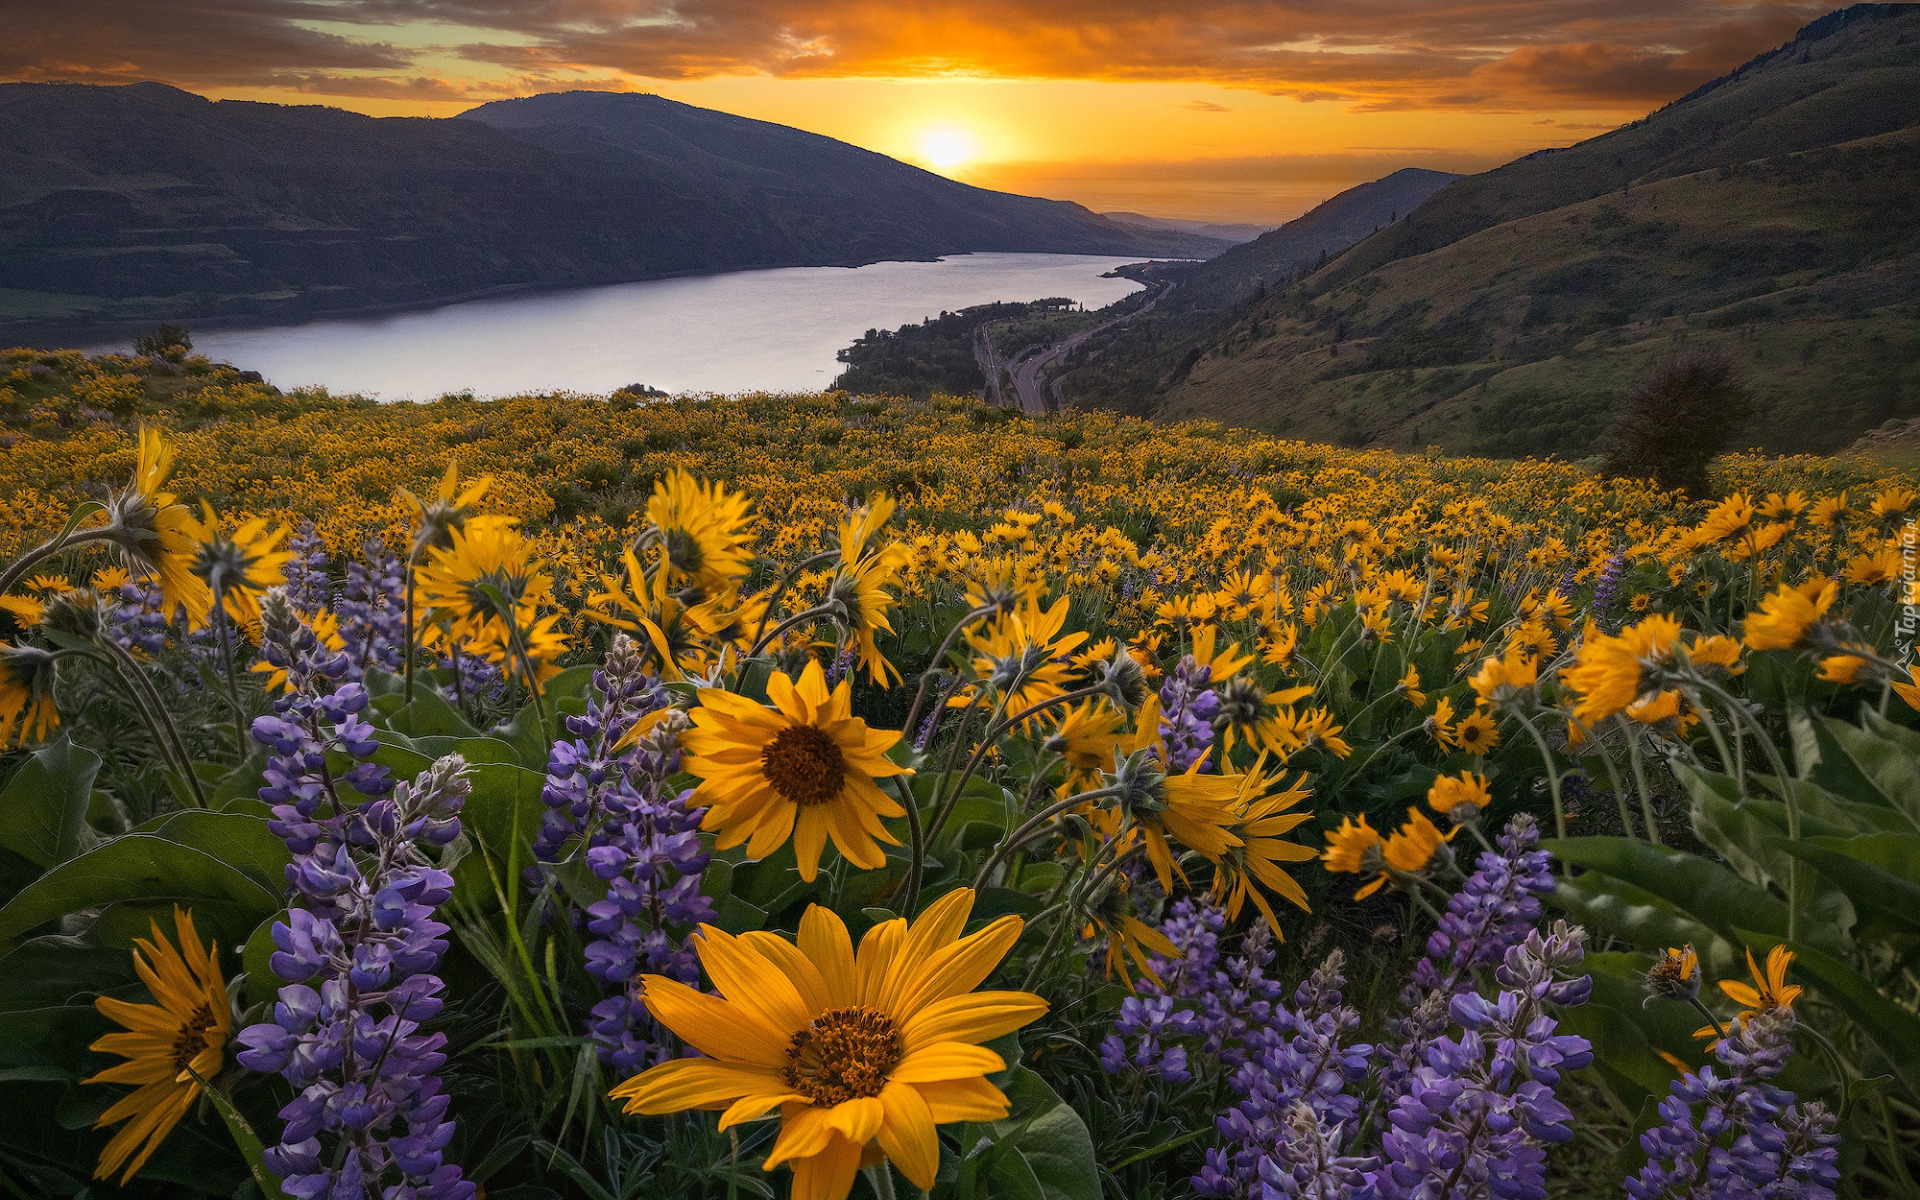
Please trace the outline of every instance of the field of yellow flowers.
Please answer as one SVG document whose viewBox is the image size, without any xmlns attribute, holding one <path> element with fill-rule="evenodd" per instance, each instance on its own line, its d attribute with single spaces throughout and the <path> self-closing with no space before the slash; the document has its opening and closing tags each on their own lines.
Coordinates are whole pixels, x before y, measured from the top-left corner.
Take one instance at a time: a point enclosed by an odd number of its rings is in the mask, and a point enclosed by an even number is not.
<svg viewBox="0 0 1920 1200">
<path fill-rule="evenodd" d="M 1916 479 L 1859 460 L 1730 456 L 1715 464 L 1720 496 L 1696 499 L 1570 465 L 1344 450 L 1198 424 L 1160 426 L 1084 412 L 1036 421 L 960 399 L 525 397 L 393 405 L 269 388 L 215 364 L 11 350 L 0 356 L 0 782 L 0 1092 L 0 1176 L 31 1194 L 76 1194 L 89 1174 L 198 1194 L 290 1196 L 687 1195 L 1154 1197 L 1920 1195 L 1920 692 L 1912 671 Z"/>
</svg>

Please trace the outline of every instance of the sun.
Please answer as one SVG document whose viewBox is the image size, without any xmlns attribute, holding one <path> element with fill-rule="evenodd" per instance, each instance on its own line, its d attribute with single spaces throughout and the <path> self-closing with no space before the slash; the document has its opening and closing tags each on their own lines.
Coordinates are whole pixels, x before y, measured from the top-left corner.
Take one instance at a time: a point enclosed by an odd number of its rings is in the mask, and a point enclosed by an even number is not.
<svg viewBox="0 0 1920 1200">
<path fill-rule="evenodd" d="M 916 140 L 918 154 L 921 159 L 938 170 L 950 170 L 972 161 L 978 152 L 975 140 L 969 132 L 953 126 L 934 126 L 921 131 Z"/>
</svg>

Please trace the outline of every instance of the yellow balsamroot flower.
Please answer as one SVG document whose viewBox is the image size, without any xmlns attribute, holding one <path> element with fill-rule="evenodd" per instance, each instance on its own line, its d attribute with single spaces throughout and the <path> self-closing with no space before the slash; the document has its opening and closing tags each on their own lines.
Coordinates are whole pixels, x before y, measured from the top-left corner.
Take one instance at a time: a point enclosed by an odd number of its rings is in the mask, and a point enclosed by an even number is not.
<svg viewBox="0 0 1920 1200">
<path fill-rule="evenodd" d="M 120 549 L 133 573 L 156 576 L 167 614 L 184 609 L 190 630 L 205 626 L 214 600 L 205 583 L 193 570 L 203 536 L 200 523 L 190 508 L 165 489 L 173 468 L 173 450 L 160 431 L 143 427 L 140 432 L 136 468 L 129 486 L 115 496 L 109 506 L 109 540 Z"/>
<path fill-rule="evenodd" d="M 1786 976 L 1794 956 L 1784 945 L 1777 945 L 1768 952 L 1764 973 L 1755 960 L 1750 947 L 1746 951 L 1746 959 L 1752 983 L 1734 980 L 1720 980 L 1717 984 L 1722 993 L 1742 1007 L 1743 1011 L 1735 1017 L 1735 1022 L 1743 1022 L 1750 1017 L 1782 1009 L 1790 1010 L 1804 990 L 1800 985 L 1786 983 Z M 1695 1031 L 1694 1037 L 1715 1037 L 1715 1031 L 1709 1026 Z"/>
<path fill-rule="evenodd" d="M 1799 646 L 1831 607 L 1838 595 L 1837 583 L 1820 577 L 1798 585 L 1784 585 L 1763 601 L 1759 611 L 1748 615 L 1745 626 L 1745 643 L 1752 650 L 1792 649 Z"/>
<path fill-rule="evenodd" d="M 260 620 L 259 599 L 270 589 L 285 582 L 284 568 L 295 556 L 281 547 L 287 535 L 283 528 L 271 527 L 266 519 L 257 517 L 241 522 L 231 534 L 223 533 L 211 507 L 203 505 L 203 519 L 199 526 L 199 544 L 192 571 L 204 583 L 226 617 L 242 628 L 257 626 Z"/>
<path fill-rule="evenodd" d="M 530 684 L 537 686 L 560 670 L 557 660 L 566 650 L 567 640 L 557 628 L 557 616 L 539 618 L 538 609 L 553 602 L 553 584 L 531 541 L 518 530 L 515 519 L 503 516 L 479 516 L 450 532 L 448 545 L 430 547 L 427 562 L 417 573 L 419 595 L 430 621 L 445 622 L 445 640 L 510 670 L 521 666 L 531 675 Z M 422 638 L 430 647 L 442 640 L 438 635 Z"/>
<path fill-rule="evenodd" d="M 1537 681 L 1537 663 L 1534 655 L 1523 645 L 1512 643 L 1501 657 L 1485 657 L 1480 668 L 1468 681 L 1483 702 L 1494 705 L 1511 703 L 1533 687 Z"/>
<path fill-rule="evenodd" d="M 1818 666 L 1818 677 L 1824 681 L 1845 684 L 1877 684 L 1884 677 L 1878 664 L 1869 656 L 1873 654 L 1873 647 L 1856 644 L 1848 644 L 1842 647 L 1842 653 L 1821 657 Z"/>
<path fill-rule="evenodd" d="M 1384 838 L 1371 827 L 1363 814 L 1356 823 L 1351 817 L 1343 817 L 1341 826 L 1327 835 L 1328 846 L 1321 856 L 1324 869 L 1334 873 L 1377 874 L 1376 878 L 1370 881 L 1354 893 L 1354 900 L 1366 899 L 1386 883 L 1389 877 L 1384 868 Z"/>
<path fill-rule="evenodd" d="M 1576 718 L 1590 726 L 1629 707 L 1644 692 L 1644 674 L 1649 668 L 1662 669 L 1673 664 L 1675 647 L 1679 644 L 1681 629 L 1678 619 L 1668 615 L 1657 615 L 1645 618 L 1613 636 L 1596 636 L 1594 627 L 1590 625 L 1587 638 L 1575 653 L 1575 662 L 1560 673 L 1562 681 L 1581 696 L 1572 709 Z"/>
<path fill-rule="evenodd" d="M 1413 874 L 1423 871 L 1431 864 L 1443 845 L 1457 835 L 1458 827 L 1444 834 L 1418 809 L 1409 807 L 1408 812 L 1409 820 L 1387 838 L 1383 851 L 1383 856 L 1388 866 L 1403 873 Z"/>
<path fill-rule="evenodd" d="M 802 879 L 814 880 L 828 838 L 846 859 L 871 870 L 886 865 L 881 843 L 900 844 L 879 818 L 904 816 L 904 809 L 877 788 L 874 779 L 910 773 L 884 756 L 902 734 L 868 729 L 864 720 L 851 715 L 851 683 L 845 679 L 829 693 L 820 663 L 810 662 L 797 682 L 783 672 L 773 672 L 766 687 L 772 708 L 721 689 L 702 689 L 699 706 L 689 714 L 694 725 L 682 737 L 685 770 L 701 779 L 696 802 L 709 806 L 702 828 L 717 832 L 716 847 L 724 850 L 745 842 L 752 859 L 766 858 L 792 838 Z"/>
<path fill-rule="evenodd" d="M 477 514 L 477 507 L 491 486 L 491 476 L 484 476 L 472 482 L 464 489 L 460 488 L 458 462 L 450 462 L 433 495 L 423 500 L 405 487 L 396 489 L 396 496 L 412 507 L 417 525 L 413 552 L 415 556 L 430 546 L 447 546 L 451 535 Z"/>
<path fill-rule="evenodd" d="M 1063 633 L 1070 599 L 1062 595 L 1050 608 L 1041 609 L 1036 601 L 1025 601 L 1015 610 L 990 620 L 982 631 L 966 634 L 975 651 L 974 665 L 980 682 L 974 686 L 989 685 L 1004 694 L 1009 716 L 1063 694 L 1071 668 L 1070 656 L 1090 637 L 1085 631 Z M 962 707 L 972 701 L 968 689 L 963 689 L 948 703 Z"/>
<path fill-rule="evenodd" d="M 1101 772 L 1113 764 L 1115 751 L 1122 741 L 1126 718 L 1101 696 L 1070 707 L 1059 715 L 1054 729 L 1042 743 L 1043 752 L 1060 755 L 1067 769 L 1063 788 L 1067 794 L 1099 787 Z"/>
<path fill-rule="evenodd" d="M 1430 787 L 1426 802 L 1435 811 L 1448 817 L 1456 824 L 1475 819 L 1491 803 L 1491 793 L 1485 776 L 1469 771 L 1463 771 L 1457 776 L 1439 776 Z"/>
<path fill-rule="evenodd" d="M 1163 980 L 1152 967 L 1148 953 L 1176 961 L 1180 956 L 1180 949 L 1161 932 L 1124 911 L 1125 891 L 1115 887 L 1104 904 L 1096 904 L 1090 912 L 1088 924 L 1082 929 L 1082 938 L 1091 940 L 1104 935 L 1106 942 L 1105 968 L 1108 980 L 1118 976 L 1130 992 L 1136 991 L 1128 965 L 1130 959 L 1134 969 L 1157 987 L 1164 986 Z"/>
<path fill-rule="evenodd" d="M 54 696 L 57 661 L 51 652 L 35 647 L 0 642 L 0 749 L 43 741 L 60 723 Z"/>
<path fill-rule="evenodd" d="M 1229 848 L 1214 875 L 1212 893 L 1231 921 L 1237 919 L 1246 901 L 1253 901 L 1277 936 L 1280 932 L 1278 918 L 1262 890 L 1277 894 L 1304 911 L 1312 911 L 1304 890 L 1279 864 L 1307 862 L 1317 857 L 1315 851 L 1284 836 L 1313 817 L 1312 809 L 1293 810 L 1311 794 L 1301 774 L 1292 785 L 1276 790 L 1281 780 L 1264 772 L 1265 755 L 1241 778 L 1234 814 L 1234 831 L 1241 845 Z"/>
<path fill-rule="evenodd" d="M 1046 1012 L 1046 1001 L 1025 991 L 972 991 L 990 975 L 1021 934 L 1022 921 L 1006 916 L 962 938 L 974 896 L 962 888 L 940 898 L 912 923 L 897 918 L 871 928 L 856 951 L 841 918 L 823 907 L 809 907 L 794 942 L 764 931 L 735 936 L 705 925 L 693 945 L 718 994 L 706 994 L 664 976 L 644 975 L 642 998 L 653 1017 L 701 1054 L 654 1067 L 611 1090 L 632 1115 L 660 1115 L 694 1109 L 721 1111 L 721 1130 L 779 1113 L 780 1130 L 762 1166 L 790 1166 L 793 1200 L 845 1200 L 862 1165 L 882 1155 L 922 1191 L 933 1188 L 939 1161 L 938 1124 L 1003 1119 L 1011 1106 L 985 1076 L 1005 1068 L 1002 1057 L 978 1044 L 1019 1029 Z"/>
<path fill-rule="evenodd" d="M 1462 717 L 1452 728 L 1451 739 L 1453 745 L 1478 757 L 1483 757 L 1499 745 L 1500 737 L 1496 723 L 1490 714 L 1477 710 Z"/>
<path fill-rule="evenodd" d="M 1692 944 L 1677 948 L 1668 947 L 1645 975 L 1645 985 L 1651 996 L 1666 1000 L 1691 1001 L 1698 993 L 1701 981 L 1697 954 Z"/>
<path fill-rule="evenodd" d="M 742 493 L 729 491 L 723 484 L 702 482 L 683 468 L 675 468 L 656 483 L 645 513 L 651 528 L 641 541 L 660 546 L 664 569 L 671 585 L 693 585 L 707 592 L 719 591 L 745 578 L 751 566 L 755 524 L 751 501 Z"/>
<path fill-rule="evenodd" d="M 1908 511 L 1920 497 L 1920 492 L 1910 488 L 1895 486 L 1882 491 L 1876 496 L 1870 507 L 1871 513 L 1877 517 L 1900 515 Z"/>
<path fill-rule="evenodd" d="M 1143 836 L 1149 860 L 1164 891 L 1172 892 L 1174 876 L 1180 875 L 1169 842 L 1171 837 L 1216 865 L 1229 850 L 1242 845 L 1241 838 L 1230 829 L 1234 819 L 1234 805 L 1240 794 L 1241 779 L 1237 776 L 1200 773 L 1205 757 L 1182 773 L 1165 775 L 1163 804 L 1155 809 L 1144 805 L 1132 814 Z"/>
<path fill-rule="evenodd" d="M 225 983 L 217 963 L 217 944 L 203 946 L 189 912 L 176 906 L 174 912 L 178 949 L 151 923 L 152 938 L 134 941 L 133 963 L 157 1004 L 136 1004 L 101 995 L 95 1002 L 97 1010 L 126 1029 L 100 1037 L 89 1048 L 127 1059 L 84 1081 L 138 1085 L 102 1114 L 94 1128 L 126 1121 L 102 1152 L 93 1178 L 105 1179 L 124 1166 L 120 1184 L 125 1185 L 165 1140 L 201 1092 L 200 1080 L 211 1079 L 221 1068 L 231 1029 L 231 1010 Z"/>
</svg>

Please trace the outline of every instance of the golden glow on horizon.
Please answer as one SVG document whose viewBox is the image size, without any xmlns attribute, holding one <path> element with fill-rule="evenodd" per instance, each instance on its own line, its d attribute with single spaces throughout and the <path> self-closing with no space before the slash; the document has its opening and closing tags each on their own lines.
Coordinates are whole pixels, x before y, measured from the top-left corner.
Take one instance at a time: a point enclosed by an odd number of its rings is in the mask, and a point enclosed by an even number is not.
<svg viewBox="0 0 1920 1200">
<path fill-rule="evenodd" d="M 950 171 L 969 163 L 980 156 L 975 138 L 966 130 L 950 124 L 923 129 L 917 139 L 918 156 L 938 171 Z"/>
</svg>

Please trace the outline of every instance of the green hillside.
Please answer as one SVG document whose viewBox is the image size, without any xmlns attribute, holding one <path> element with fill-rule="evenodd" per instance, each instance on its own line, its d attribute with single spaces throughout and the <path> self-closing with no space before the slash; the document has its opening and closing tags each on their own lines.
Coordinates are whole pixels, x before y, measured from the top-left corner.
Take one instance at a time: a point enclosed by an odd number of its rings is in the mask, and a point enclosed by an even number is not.
<svg viewBox="0 0 1920 1200">
<path fill-rule="evenodd" d="M 1822 18 L 1787 45 L 1633 125 L 1562 151 L 1542 154 L 1448 185 L 1415 211 L 1289 288 L 1273 292 L 1216 326 L 1189 369 L 1154 399 L 1158 416 L 1205 416 L 1348 444 L 1425 445 L 1498 453 L 1591 453 L 1615 399 L 1652 363 L 1684 346 L 1724 349 L 1755 391 L 1756 415 L 1742 440 L 1777 450 L 1826 450 L 1843 446 L 1864 429 L 1920 410 L 1920 5 L 1862 5 Z"/>
</svg>

